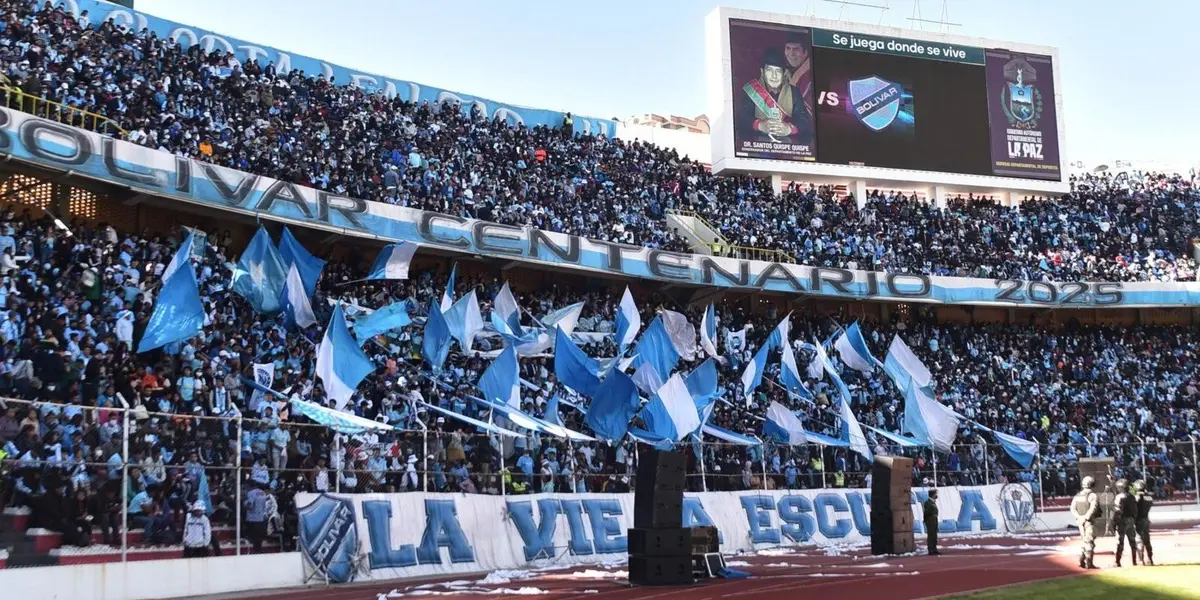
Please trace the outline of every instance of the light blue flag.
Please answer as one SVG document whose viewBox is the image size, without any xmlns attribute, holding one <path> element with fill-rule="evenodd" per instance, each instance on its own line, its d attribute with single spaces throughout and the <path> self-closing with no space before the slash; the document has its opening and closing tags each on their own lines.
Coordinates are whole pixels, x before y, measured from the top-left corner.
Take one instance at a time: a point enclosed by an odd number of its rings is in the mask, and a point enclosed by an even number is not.
<svg viewBox="0 0 1200 600">
<path fill-rule="evenodd" d="M 405 300 L 391 304 L 368 315 L 357 318 L 354 323 L 354 331 L 356 339 L 360 345 L 364 344 L 372 338 L 383 333 L 407 326 L 412 322 L 409 313 L 409 302 Z"/>
<path fill-rule="evenodd" d="M 325 265 L 325 261 L 312 255 L 303 246 L 293 235 L 289 228 L 285 226 L 278 245 L 279 256 L 283 263 L 285 270 L 294 264 L 300 275 L 307 296 L 311 297 L 314 293 L 322 270 Z"/>
<path fill-rule="evenodd" d="M 505 347 L 503 351 L 496 357 L 479 379 L 478 387 L 486 401 L 509 406 L 515 409 L 520 409 L 519 381 L 519 363 L 514 349 L 511 345 Z"/>
<path fill-rule="evenodd" d="M 206 471 L 205 473 L 202 469 L 198 477 L 197 496 L 197 500 L 204 504 L 206 515 L 212 515 L 214 511 L 214 507 L 211 498 L 210 484 Z"/>
<path fill-rule="evenodd" d="M 678 442 L 700 429 L 702 425 L 701 417 L 682 377 L 678 374 L 673 374 L 654 395 L 639 414 L 649 432 L 657 437 Z"/>
<path fill-rule="evenodd" d="M 593 398 L 600 384 L 599 374 L 600 366 L 596 360 L 586 355 L 570 338 L 561 328 L 555 328 L 556 334 L 554 357 L 555 374 L 558 380 L 569 388 L 586 397 Z"/>
<path fill-rule="evenodd" d="M 232 288 L 234 292 L 246 299 L 255 311 L 262 314 L 274 314 L 281 310 L 280 300 L 287 274 L 284 264 L 266 229 L 260 226 L 258 231 L 242 255 L 235 269 Z"/>
<path fill-rule="evenodd" d="M 347 327 L 340 304 L 335 306 L 334 310 L 317 351 L 316 366 L 316 374 L 321 380 L 327 396 L 334 401 L 337 409 L 341 410 L 348 403 L 361 381 L 375 369 L 375 364 L 363 353 Z"/>
<path fill-rule="evenodd" d="M 772 331 L 768 338 L 747 366 L 742 375 L 743 394 L 748 404 L 754 391 L 761 384 L 767 362 L 768 355 L 770 351 L 784 344 L 788 343 L 790 323 L 790 312 Z"/>
<path fill-rule="evenodd" d="M 853 450 L 869 460 L 873 460 L 873 455 L 861 426 L 851 408 L 851 398 L 848 388 L 830 361 L 826 352 L 825 343 L 815 346 L 816 355 L 815 360 L 819 361 L 824 371 L 833 381 L 842 401 L 838 403 L 838 412 L 842 422 L 842 441 Z M 813 439 L 816 434 L 808 431 L 808 437 Z"/>
<path fill-rule="evenodd" d="M 454 303 L 457 263 L 452 266 L 452 271 L 450 275 L 440 303 L 440 311 L 444 312 L 449 310 Z"/>
<path fill-rule="evenodd" d="M 637 306 L 627 286 L 619 303 L 619 308 L 616 318 L 616 328 L 614 340 L 619 347 L 618 356 L 624 356 L 624 350 L 636 339 L 641 326 L 641 317 Z"/>
<path fill-rule="evenodd" d="M 785 406 L 777 402 L 772 402 L 767 411 L 763 427 L 764 436 L 782 444 L 793 445 L 803 445 L 808 443 L 807 434 L 799 417 Z"/>
<path fill-rule="evenodd" d="M 1001 446 L 1012 459 L 1026 469 L 1031 468 L 1033 461 L 1039 450 L 1039 446 L 1038 442 L 1024 439 L 997 431 L 993 431 L 994 435 Z"/>
<path fill-rule="evenodd" d="M 635 369 L 646 363 L 651 364 L 659 376 L 660 380 L 666 381 L 674 370 L 680 359 L 679 355 L 660 317 L 656 317 L 637 342 L 634 352 L 636 356 L 632 365 Z"/>
<path fill-rule="evenodd" d="M 686 377 L 685 382 L 688 390 L 696 404 L 697 408 L 703 416 L 707 412 L 707 407 L 714 402 L 718 394 L 718 373 L 716 360 L 710 358 L 695 369 Z"/>
<path fill-rule="evenodd" d="M 458 341 L 461 348 L 464 352 L 469 352 L 476 336 L 483 328 L 483 321 L 475 290 L 471 290 L 467 295 L 452 304 L 449 309 L 443 311 L 443 316 L 451 333 L 452 337 Z"/>
<path fill-rule="evenodd" d="M 855 322 L 836 339 L 833 345 L 837 350 L 842 361 L 846 366 L 865 373 L 871 373 L 874 369 L 878 362 L 870 353 L 857 322 Z"/>
<path fill-rule="evenodd" d="M 141 353 L 190 338 L 202 331 L 206 316 L 192 265 L 189 259 L 193 242 L 193 234 L 189 234 L 164 272 L 165 279 L 156 299 L 152 313 L 136 351 Z"/>
<path fill-rule="evenodd" d="M 942 452 L 951 452 L 959 424 L 959 418 L 957 414 L 939 403 L 923 388 L 916 386 L 915 381 L 911 380 L 905 392 L 904 415 L 904 428 L 917 440 Z"/>
<path fill-rule="evenodd" d="M 422 356 L 430 366 L 431 370 L 436 373 L 440 371 L 448 355 L 452 337 L 448 326 L 436 302 L 432 302 L 423 332 L 422 349 Z"/>
<path fill-rule="evenodd" d="M 628 431 L 630 422 L 640 406 L 638 391 L 631 378 L 623 372 L 614 369 L 605 379 L 597 391 L 585 415 L 585 422 L 600 439 L 612 442 L 621 441 Z"/>
<path fill-rule="evenodd" d="M 717 345 L 717 328 L 715 310 L 714 305 L 710 303 L 707 308 L 702 319 L 700 330 L 700 344 L 705 353 L 712 358 L 718 358 Z"/>
<path fill-rule="evenodd" d="M 302 400 L 297 395 L 290 400 L 290 406 L 296 413 L 301 414 L 319 424 L 346 435 L 355 435 L 369 431 L 391 431 L 393 427 L 382 423 L 361 417 L 348 412 L 337 410 Z"/>
<path fill-rule="evenodd" d="M 563 424 L 559 414 L 559 394 L 556 392 L 547 403 L 543 416 L 543 420 L 552 424 L 562 426 Z"/>
<path fill-rule="evenodd" d="M 296 263 L 288 266 L 288 273 L 280 299 L 281 309 L 284 315 L 286 324 L 290 326 L 295 325 L 303 329 L 315 324 L 317 320 L 310 303 L 308 294 L 305 290 L 303 281 Z"/>
<path fill-rule="evenodd" d="M 410 242 L 403 242 L 386 246 L 381 250 L 367 275 L 366 280 L 405 280 L 409 278 L 409 267 L 413 256 L 420 245 Z"/>
<path fill-rule="evenodd" d="M 497 319 L 504 323 L 508 333 L 516 337 L 522 337 L 524 333 L 520 324 L 521 315 L 520 308 L 506 281 L 493 300 L 492 319 L 494 325 Z M 497 326 L 497 331 L 505 332 L 503 328 Z"/>
</svg>

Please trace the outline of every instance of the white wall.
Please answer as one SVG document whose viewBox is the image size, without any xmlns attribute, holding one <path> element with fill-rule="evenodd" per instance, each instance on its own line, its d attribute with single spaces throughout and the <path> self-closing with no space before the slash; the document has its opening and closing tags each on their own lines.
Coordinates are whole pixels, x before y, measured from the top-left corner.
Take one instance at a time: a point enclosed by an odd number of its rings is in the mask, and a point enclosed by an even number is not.
<svg viewBox="0 0 1200 600">
<path fill-rule="evenodd" d="M 650 142 L 658 146 L 675 149 L 679 154 L 706 165 L 710 165 L 712 148 L 709 135 L 681 130 L 641 125 L 624 122 L 618 122 L 614 137 L 627 141 L 638 139 L 644 142 Z"/>
<path fill-rule="evenodd" d="M 48 567 L 0 569 L 0 590 L 8 590 L 2 596 L 15 599 L 74 600 L 140 600 L 158 598 L 192 597 L 244 591 L 298 586 L 303 584 L 302 558 L 298 552 L 183 560 L 181 559 Z"/>
</svg>

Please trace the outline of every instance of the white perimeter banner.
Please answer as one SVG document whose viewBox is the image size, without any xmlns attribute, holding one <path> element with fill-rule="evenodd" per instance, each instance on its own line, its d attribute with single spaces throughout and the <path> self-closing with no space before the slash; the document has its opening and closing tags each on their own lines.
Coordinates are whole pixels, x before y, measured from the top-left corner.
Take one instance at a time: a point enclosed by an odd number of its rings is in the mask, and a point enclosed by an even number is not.
<svg viewBox="0 0 1200 600">
<path fill-rule="evenodd" d="M 299 541 L 307 572 L 327 576 L 331 582 L 403 578 L 543 566 L 558 563 L 594 563 L 623 560 L 627 554 L 626 533 L 633 525 L 634 494 L 540 494 L 502 497 L 496 496 L 430 493 L 378 494 L 304 494 L 296 495 L 299 514 Z M 684 495 L 683 527 L 717 526 L 724 554 L 785 546 L 821 546 L 870 542 L 870 490 L 827 489 L 697 493 Z M 939 535 L 1002 533 L 1026 528 L 1033 515 L 1033 497 L 1027 484 L 942 488 L 939 495 Z M 928 496 L 924 489 L 912 493 L 915 534 L 923 539 L 925 533 L 921 504 Z"/>
</svg>

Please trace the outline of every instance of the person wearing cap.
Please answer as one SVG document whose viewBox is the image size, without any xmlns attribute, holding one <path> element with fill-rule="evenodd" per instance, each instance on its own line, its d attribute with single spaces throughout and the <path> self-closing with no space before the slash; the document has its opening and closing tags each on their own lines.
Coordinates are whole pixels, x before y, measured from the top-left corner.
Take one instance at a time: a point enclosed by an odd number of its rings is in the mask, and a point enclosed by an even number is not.
<svg viewBox="0 0 1200 600">
<path fill-rule="evenodd" d="M 923 522 L 925 526 L 927 537 L 926 537 L 928 553 L 931 556 L 938 556 L 940 553 L 937 547 L 939 524 L 939 512 L 937 504 L 938 492 L 936 488 L 929 491 L 928 497 L 923 504 Z"/>
<path fill-rule="evenodd" d="M 203 500 L 198 500 L 191 505 L 185 520 L 183 536 L 183 558 L 201 558 L 209 556 L 209 546 L 212 540 L 211 522 L 206 514 L 207 506 Z"/>
<path fill-rule="evenodd" d="M 1076 520 L 1079 529 L 1081 540 L 1081 552 L 1079 562 L 1080 568 L 1095 569 L 1094 561 L 1095 541 L 1094 524 L 1099 512 L 1099 504 L 1097 495 L 1093 490 L 1095 479 L 1089 475 L 1082 479 L 1080 491 L 1073 497 L 1070 507 L 1071 514 Z"/>
</svg>

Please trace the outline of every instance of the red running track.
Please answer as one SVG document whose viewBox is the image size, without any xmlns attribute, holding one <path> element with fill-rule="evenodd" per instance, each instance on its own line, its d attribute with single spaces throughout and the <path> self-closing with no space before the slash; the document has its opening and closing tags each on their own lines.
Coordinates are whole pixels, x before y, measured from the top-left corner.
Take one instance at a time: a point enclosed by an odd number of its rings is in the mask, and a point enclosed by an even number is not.
<svg viewBox="0 0 1200 600">
<path fill-rule="evenodd" d="M 224 598 L 271 600 L 381 600 L 451 596 L 468 598 L 481 595 L 530 596 L 547 600 L 763 600 L 794 597 L 797 592 L 818 593 L 823 600 L 857 600 L 863 598 L 914 600 L 1085 573 L 1078 568 L 1075 541 L 1059 533 L 1052 535 L 994 538 L 944 539 L 941 556 L 913 555 L 873 558 L 863 548 L 839 553 L 818 548 L 784 549 L 764 555 L 727 557 L 730 566 L 752 573 L 750 578 L 741 580 L 706 580 L 684 587 L 630 587 L 623 567 L 580 566 L 555 570 L 468 575 L 434 580 L 378 582 L 340 586 L 248 593 Z M 1157 532 L 1154 551 L 1160 564 L 1200 555 L 1200 529 Z M 1112 539 L 1102 539 L 1098 545 L 1097 564 L 1105 568 L 1112 563 Z"/>
</svg>

